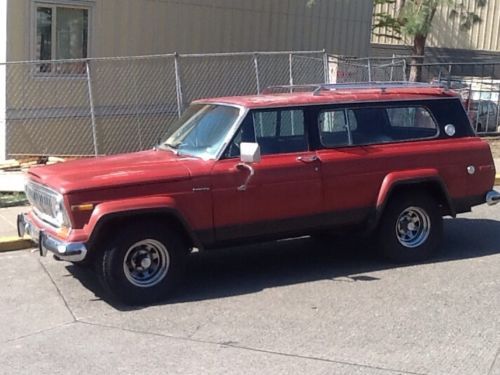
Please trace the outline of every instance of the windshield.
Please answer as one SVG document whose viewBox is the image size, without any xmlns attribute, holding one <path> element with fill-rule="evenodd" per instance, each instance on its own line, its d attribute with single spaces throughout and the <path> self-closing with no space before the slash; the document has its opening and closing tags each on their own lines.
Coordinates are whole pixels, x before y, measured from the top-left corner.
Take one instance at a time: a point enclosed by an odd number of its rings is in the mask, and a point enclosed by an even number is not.
<svg viewBox="0 0 500 375">
<path fill-rule="evenodd" d="M 224 145 L 224 142 L 229 131 L 239 116 L 239 108 L 220 105 L 206 104 L 194 104 L 189 107 L 174 126 L 175 131 L 159 147 L 173 149 L 179 154 L 191 155 L 205 159 L 214 159 Z"/>
</svg>

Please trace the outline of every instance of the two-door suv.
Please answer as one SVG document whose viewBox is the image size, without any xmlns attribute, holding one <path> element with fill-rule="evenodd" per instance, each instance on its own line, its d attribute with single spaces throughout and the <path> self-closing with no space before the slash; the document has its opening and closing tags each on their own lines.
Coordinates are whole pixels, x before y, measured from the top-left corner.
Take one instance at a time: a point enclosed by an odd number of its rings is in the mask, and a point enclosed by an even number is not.
<svg viewBox="0 0 500 375">
<path fill-rule="evenodd" d="M 38 243 L 41 256 L 51 252 L 60 260 L 94 263 L 104 286 L 125 303 L 148 303 L 168 295 L 178 283 L 188 254 L 231 245 L 320 233 L 333 230 L 355 236 L 372 233 L 383 256 L 397 262 L 414 262 L 428 258 L 438 249 L 443 230 L 442 217 L 469 211 L 474 205 L 498 203 L 500 196 L 494 189 L 495 167 L 488 144 L 475 136 L 459 96 L 443 87 L 408 83 L 372 83 L 368 84 L 332 84 L 278 87 L 258 95 L 197 100 L 186 110 L 172 133 L 158 146 L 148 151 L 76 161 L 30 169 L 26 191 L 33 210 L 18 217 L 19 236 L 27 234 Z"/>
</svg>

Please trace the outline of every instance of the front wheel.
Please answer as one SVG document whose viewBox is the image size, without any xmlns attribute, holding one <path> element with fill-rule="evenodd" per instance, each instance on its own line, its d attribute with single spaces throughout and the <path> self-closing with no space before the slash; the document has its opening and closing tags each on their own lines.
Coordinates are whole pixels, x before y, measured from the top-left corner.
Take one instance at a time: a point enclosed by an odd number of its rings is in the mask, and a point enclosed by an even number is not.
<svg viewBox="0 0 500 375">
<path fill-rule="evenodd" d="M 383 256 L 392 261 L 399 263 L 408 263 L 421 261 L 429 258 L 437 252 L 441 241 L 443 229 L 443 222 L 438 203 L 430 195 L 419 192 L 400 194 L 390 201 L 384 213 L 379 229 L 379 236 L 378 240 L 380 250 Z"/>
<path fill-rule="evenodd" d="M 187 252 L 187 248 L 177 233 L 155 223 L 126 228 L 115 234 L 114 238 L 110 241 L 106 249 L 101 253 L 96 262 L 97 270 L 103 285 L 109 292 L 125 303 L 131 305 L 149 304 L 165 298 L 174 290 L 182 275 Z"/>
</svg>

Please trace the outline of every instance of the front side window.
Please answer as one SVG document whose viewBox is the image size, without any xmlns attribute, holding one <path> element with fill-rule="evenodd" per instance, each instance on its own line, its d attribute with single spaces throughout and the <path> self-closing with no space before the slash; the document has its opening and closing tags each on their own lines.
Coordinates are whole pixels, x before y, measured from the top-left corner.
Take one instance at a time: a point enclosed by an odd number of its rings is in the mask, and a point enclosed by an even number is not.
<svg viewBox="0 0 500 375">
<path fill-rule="evenodd" d="M 225 157 L 235 157 L 239 156 L 239 146 L 241 142 L 255 142 L 259 144 L 262 155 L 266 155 L 307 151 L 308 145 L 304 122 L 304 114 L 302 110 L 290 109 L 277 109 L 279 110 L 253 111 L 248 114 L 227 150 Z"/>
<path fill-rule="evenodd" d="M 74 59 L 83 59 L 88 57 L 89 29 L 89 9 L 36 3 L 35 10 L 36 13 L 35 18 L 36 25 L 35 30 L 35 59 L 40 61 L 49 60 Z M 80 74 L 84 73 L 84 64 L 80 63 L 67 63 L 65 64 L 48 63 L 39 65 L 38 70 L 41 73 L 53 73 Z"/>
<path fill-rule="evenodd" d="M 240 113 L 238 108 L 228 106 L 207 104 L 195 104 L 190 106 L 172 128 L 176 130 L 160 146 L 160 148 L 166 148 L 174 150 L 177 154 L 199 157 L 205 159 L 215 159 L 224 146 L 228 134 L 238 118 Z"/>
</svg>

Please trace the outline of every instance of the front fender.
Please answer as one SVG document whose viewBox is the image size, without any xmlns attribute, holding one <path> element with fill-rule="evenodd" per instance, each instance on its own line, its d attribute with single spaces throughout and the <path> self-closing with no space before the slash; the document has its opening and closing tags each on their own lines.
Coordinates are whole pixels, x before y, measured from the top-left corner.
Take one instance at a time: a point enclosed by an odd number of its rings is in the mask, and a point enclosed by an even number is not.
<svg viewBox="0 0 500 375">
<path fill-rule="evenodd" d="M 88 242 L 95 236 L 95 231 L 107 218 L 128 215 L 132 213 L 158 211 L 168 212 L 174 214 L 177 218 L 181 220 L 184 226 L 189 227 L 187 222 L 182 215 L 178 212 L 175 200 L 171 197 L 163 196 L 153 196 L 151 197 L 144 197 L 107 201 L 99 204 L 95 207 L 87 224 L 81 230 L 74 230 L 71 236 L 71 241 Z"/>
</svg>

